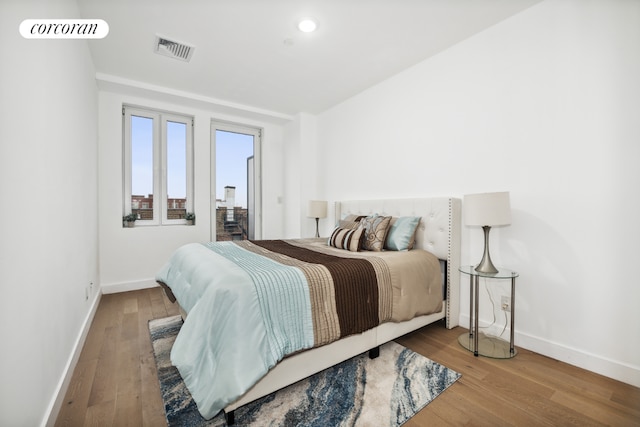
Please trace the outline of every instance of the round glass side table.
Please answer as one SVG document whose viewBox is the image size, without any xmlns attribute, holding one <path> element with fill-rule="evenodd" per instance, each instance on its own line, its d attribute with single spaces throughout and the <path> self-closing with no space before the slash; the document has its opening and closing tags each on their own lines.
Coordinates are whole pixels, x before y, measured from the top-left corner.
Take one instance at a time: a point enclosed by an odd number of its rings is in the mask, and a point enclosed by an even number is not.
<svg viewBox="0 0 640 427">
<path fill-rule="evenodd" d="M 458 271 L 469 276 L 470 298 L 470 309 L 469 313 L 470 323 L 469 332 L 459 336 L 458 341 L 462 346 L 468 350 L 473 352 L 475 356 L 483 356 L 495 358 L 512 358 L 518 353 L 514 346 L 515 282 L 516 278 L 520 275 L 517 272 L 507 269 L 500 268 L 497 273 L 484 273 L 476 271 L 474 266 L 461 266 Z M 478 320 L 479 306 L 479 281 L 480 277 L 494 279 L 511 280 L 511 291 L 510 314 L 511 318 L 510 327 L 510 341 L 508 342 L 497 337 L 488 336 L 479 332 Z"/>
</svg>

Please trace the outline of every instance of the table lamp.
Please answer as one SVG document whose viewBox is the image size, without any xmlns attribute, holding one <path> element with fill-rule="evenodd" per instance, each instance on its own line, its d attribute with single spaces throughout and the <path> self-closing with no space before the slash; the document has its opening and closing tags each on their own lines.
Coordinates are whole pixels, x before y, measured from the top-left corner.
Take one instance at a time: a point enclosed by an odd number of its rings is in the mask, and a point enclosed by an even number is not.
<svg viewBox="0 0 640 427">
<path fill-rule="evenodd" d="M 315 218 L 316 222 L 316 233 L 315 237 L 319 237 L 319 219 L 327 217 L 327 205 L 328 205 L 327 201 L 310 200 L 308 206 L 307 216 L 311 218 Z"/>
<path fill-rule="evenodd" d="M 465 220 L 465 224 L 469 226 L 482 226 L 484 233 L 484 253 L 481 262 L 474 268 L 477 272 L 489 274 L 494 274 L 499 271 L 493 264 L 491 260 L 489 248 L 489 233 L 492 226 L 509 225 L 511 222 L 511 216 L 509 192 L 494 192 L 490 193 L 469 194 L 464 196 L 463 207 Z"/>
</svg>

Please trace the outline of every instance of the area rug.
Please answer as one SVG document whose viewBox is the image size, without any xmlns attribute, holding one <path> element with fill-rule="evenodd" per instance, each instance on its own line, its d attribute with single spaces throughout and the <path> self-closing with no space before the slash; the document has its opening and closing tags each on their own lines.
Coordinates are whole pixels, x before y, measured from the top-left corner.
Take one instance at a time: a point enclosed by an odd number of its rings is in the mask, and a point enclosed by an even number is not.
<svg viewBox="0 0 640 427">
<path fill-rule="evenodd" d="M 235 425 L 240 426 L 400 426 L 428 404 L 458 379 L 461 375 L 394 342 L 390 342 L 380 347 L 380 356 L 371 360 L 366 353 L 348 360 L 299 382 L 235 410 Z M 149 326 L 168 427 L 189 426 L 226 426 L 222 412 L 209 421 L 202 418 L 176 368 L 170 363 L 170 350 L 182 324 L 180 316 L 149 321 Z"/>
</svg>

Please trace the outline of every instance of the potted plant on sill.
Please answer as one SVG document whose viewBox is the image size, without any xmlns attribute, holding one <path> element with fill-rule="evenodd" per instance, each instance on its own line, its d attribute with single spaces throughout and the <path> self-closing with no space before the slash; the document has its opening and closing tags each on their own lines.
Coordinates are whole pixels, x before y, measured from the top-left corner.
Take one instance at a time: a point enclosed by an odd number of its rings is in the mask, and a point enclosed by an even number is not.
<svg viewBox="0 0 640 427">
<path fill-rule="evenodd" d="M 194 225 L 195 221 L 195 214 L 192 212 L 187 212 L 185 216 L 185 218 L 188 226 L 189 225 Z"/>
<path fill-rule="evenodd" d="M 134 224 L 137 219 L 137 215 L 136 215 L 132 213 L 123 216 L 123 226 L 126 227 L 134 227 Z"/>
</svg>

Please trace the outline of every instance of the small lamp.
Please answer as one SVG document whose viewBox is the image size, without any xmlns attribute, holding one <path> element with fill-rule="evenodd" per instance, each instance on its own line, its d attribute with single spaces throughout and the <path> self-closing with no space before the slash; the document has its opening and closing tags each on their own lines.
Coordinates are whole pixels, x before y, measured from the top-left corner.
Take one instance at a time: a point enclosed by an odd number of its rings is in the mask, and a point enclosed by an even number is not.
<svg viewBox="0 0 640 427">
<path fill-rule="evenodd" d="M 314 237 L 319 237 L 319 219 L 327 217 L 327 205 L 328 205 L 327 201 L 310 200 L 308 206 L 307 216 L 311 218 L 315 218 L 316 222 L 316 236 Z"/>
<path fill-rule="evenodd" d="M 482 226 L 484 233 L 484 253 L 481 261 L 474 269 L 481 273 L 494 274 L 499 271 L 493 264 L 490 257 L 489 246 L 489 233 L 492 226 L 509 225 L 511 222 L 511 216 L 509 192 L 497 192 L 493 193 L 485 193 L 465 195 L 463 204 L 465 216 L 465 224 L 471 226 Z"/>
</svg>

